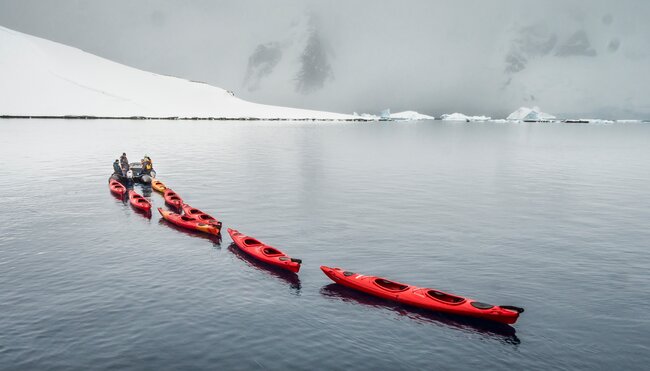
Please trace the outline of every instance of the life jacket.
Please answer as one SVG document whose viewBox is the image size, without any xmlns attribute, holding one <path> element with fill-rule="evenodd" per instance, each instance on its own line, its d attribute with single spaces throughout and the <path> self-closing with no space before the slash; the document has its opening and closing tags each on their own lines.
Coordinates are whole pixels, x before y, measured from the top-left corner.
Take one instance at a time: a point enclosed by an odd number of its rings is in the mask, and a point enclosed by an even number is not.
<svg viewBox="0 0 650 371">
<path fill-rule="evenodd" d="M 147 170 L 151 170 L 152 168 L 152 162 L 150 158 L 148 157 L 146 157 L 144 163 L 144 168 Z"/>
</svg>

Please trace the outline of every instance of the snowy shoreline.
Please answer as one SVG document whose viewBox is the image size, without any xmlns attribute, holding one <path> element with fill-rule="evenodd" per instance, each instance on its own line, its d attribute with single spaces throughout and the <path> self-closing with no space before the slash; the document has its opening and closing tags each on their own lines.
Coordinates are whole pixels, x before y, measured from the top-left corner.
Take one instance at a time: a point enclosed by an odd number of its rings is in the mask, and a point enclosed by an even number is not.
<svg viewBox="0 0 650 371">
<path fill-rule="evenodd" d="M 314 121 L 337 122 L 362 122 L 375 121 L 361 118 L 346 119 L 326 118 L 268 118 L 246 117 L 234 118 L 236 117 L 179 117 L 175 116 L 167 117 L 126 116 L 102 116 L 80 115 L 66 115 L 62 116 L 40 115 L 0 115 L 0 119 L 41 119 L 64 120 L 158 120 L 195 121 Z"/>
</svg>

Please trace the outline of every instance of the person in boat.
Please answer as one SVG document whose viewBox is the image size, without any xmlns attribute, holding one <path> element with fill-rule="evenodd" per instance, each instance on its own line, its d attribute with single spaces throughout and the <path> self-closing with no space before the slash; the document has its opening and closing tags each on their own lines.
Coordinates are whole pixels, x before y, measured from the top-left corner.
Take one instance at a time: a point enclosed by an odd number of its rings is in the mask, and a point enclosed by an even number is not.
<svg viewBox="0 0 650 371">
<path fill-rule="evenodd" d="M 145 154 L 143 159 L 141 160 L 143 172 L 145 174 L 150 175 L 153 168 L 152 163 L 152 161 L 149 156 Z"/>
<path fill-rule="evenodd" d="M 121 166 L 119 162 L 119 158 L 118 160 L 117 158 L 113 164 L 114 174 L 118 175 L 122 175 L 123 174 Z"/>
<path fill-rule="evenodd" d="M 123 176 L 126 176 L 126 174 L 129 169 L 129 164 L 128 159 L 125 152 L 124 152 L 120 158 L 120 164 Z"/>
</svg>

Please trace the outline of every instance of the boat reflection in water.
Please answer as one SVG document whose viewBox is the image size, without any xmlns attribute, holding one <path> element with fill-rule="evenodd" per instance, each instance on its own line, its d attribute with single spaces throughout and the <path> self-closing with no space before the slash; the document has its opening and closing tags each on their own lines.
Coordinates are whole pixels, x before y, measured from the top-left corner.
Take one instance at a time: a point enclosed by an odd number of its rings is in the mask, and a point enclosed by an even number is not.
<svg viewBox="0 0 650 371">
<path fill-rule="evenodd" d="M 213 246 L 220 248 L 222 239 L 221 234 L 217 235 L 208 234 L 203 232 L 195 231 L 180 227 L 168 221 L 161 217 L 159 221 L 159 225 L 163 225 L 167 227 L 175 230 L 191 237 L 203 239 L 212 242 Z"/>
<path fill-rule="evenodd" d="M 516 334 L 515 328 L 509 325 L 468 317 L 430 311 L 419 308 L 402 305 L 402 304 L 379 298 L 357 291 L 335 283 L 332 283 L 321 288 L 320 292 L 322 296 L 348 302 L 360 304 L 371 307 L 389 309 L 401 315 L 418 321 L 440 325 L 440 324 L 457 329 L 478 334 L 496 339 L 507 344 L 518 345 L 520 341 Z"/>
<path fill-rule="evenodd" d="M 300 295 L 301 283 L 299 276 L 295 273 L 258 261 L 239 249 L 236 244 L 232 243 L 228 246 L 228 250 L 241 260 L 257 270 L 265 272 L 272 276 L 289 284 L 292 291 L 295 295 Z"/>
</svg>

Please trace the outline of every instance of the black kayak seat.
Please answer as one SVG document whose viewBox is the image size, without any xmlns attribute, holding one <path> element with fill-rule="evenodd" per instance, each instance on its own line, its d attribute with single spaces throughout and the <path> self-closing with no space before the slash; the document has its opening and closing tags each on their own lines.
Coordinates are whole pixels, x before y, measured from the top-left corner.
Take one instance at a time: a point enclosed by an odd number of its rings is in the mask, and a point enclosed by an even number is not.
<svg viewBox="0 0 650 371">
<path fill-rule="evenodd" d="M 259 245 L 262 243 L 257 240 L 253 238 L 247 238 L 242 242 L 246 245 L 250 245 L 248 246 L 255 245 Z"/>
<path fill-rule="evenodd" d="M 431 289 L 427 291 L 427 295 L 437 300 L 452 304 L 457 304 L 461 303 L 465 301 L 465 298 L 460 297 L 449 294 L 441 291 Z"/>
<path fill-rule="evenodd" d="M 472 302 L 471 301 L 471 305 L 476 308 L 479 309 L 485 310 L 493 308 L 494 306 L 492 305 L 476 301 Z"/>
<path fill-rule="evenodd" d="M 281 252 L 271 247 L 267 247 L 262 250 L 265 255 L 272 256 L 283 255 Z"/>
</svg>

